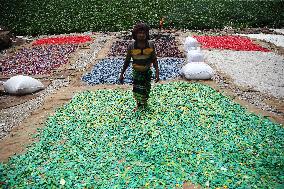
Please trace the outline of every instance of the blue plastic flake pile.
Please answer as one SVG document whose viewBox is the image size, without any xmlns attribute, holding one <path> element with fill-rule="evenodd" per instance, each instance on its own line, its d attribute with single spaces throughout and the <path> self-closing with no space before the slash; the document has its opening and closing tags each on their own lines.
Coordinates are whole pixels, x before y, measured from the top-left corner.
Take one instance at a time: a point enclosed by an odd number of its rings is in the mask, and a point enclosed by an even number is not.
<svg viewBox="0 0 284 189">
<path fill-rule="evenodd" d="M 158 39 L 154 41 L 154 43 L 156 50 L 157 57 L 170 57 L 181 58 L 185 57 L 183 55 L 178 48 L 175 40 L 173 39 Z M 128 45 L 129 45 L 131 41 L 129 40 L 120 40 L 122 41 L 118 41 L 114 42 L 112 46 L 108 55 L 109 56 L 126 56 Z"/>
<path fill-rule="evenodd" d="M 118 78 L 121 72 L 123 66 L 124 60 L 123 58 L 109 58 L 107 59 L 103 59 L 98 62 L 94 67 L 91 73 L 88 73 L 82 77 L 82 80 L 86 82 L 91 85 L 100 84 L 118 84 Z M 162 59 L 158 59 L 158 62 L 160 74 L 160 78 L 161 80 L 165 80 L 177 78 L 180 74 L 181 67 L 185 64 L 185 60 L 180 58 L 164 58 Z M 132 83 L 132 70 L 131 65 L 130 65 L 126 72 L 125 76 L 124 83 Z M 153 68 L 153 79 L 155 75 L 155 71 Z"/>
<path fill-rule="evenodd" d="M 24 48 L 18 51 L 18 52 L 11 56 L 6 57 L 0 60 L 0 64 L 3 70 L 2 73 L 4 75 L 25 74 L 29 75 L 42 74 L 49 74 L 51 70 L 56 68 L 68 62 L 68 56 L 77 49 L 78 45 L 47 45 L 45 46 L 39 46 L 28 48 Z"/>
<path fill-rule="evenodd" d="M 6 164 L 0 164 L 0 181 L 5 182 L 8 188 L 59 188 L 63 186 L 69 188 L 180 188 L 184 181 L 188 181 L 212 188 L 220 187 L 229 188 L 278 188 L 284 180 L 283 174 L 284 160 L 283 141 L 284 131 L 283 126 L 273 123 L 269 119 L 250 113 L 238 104 L 207 86 L 198 83 L 172 82 L 173 83 L 156 85 L 151 92 L 149 102 L 149 108 L 133 113 L 135 103 L 131 91 L 119 90 L 106 90 L 88 91 L 75 95 L 71 102 L 58 109 L 55 114 L 48 119 L 45 126 L 38 136 L 39 141 L 31 146 L 24 154 L 12 157 Z"/>
</svg>

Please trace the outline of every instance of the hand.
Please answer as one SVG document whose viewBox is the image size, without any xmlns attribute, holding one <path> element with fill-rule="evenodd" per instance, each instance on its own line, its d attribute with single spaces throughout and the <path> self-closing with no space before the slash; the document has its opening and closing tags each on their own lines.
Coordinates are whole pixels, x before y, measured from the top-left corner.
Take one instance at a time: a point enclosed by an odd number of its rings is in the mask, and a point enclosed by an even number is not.
<svg viewBox="0 0 284 189">
<path fill-rule="evenodd" d="M 123 80 L 124 78 L 122 73 L 119 78 L 119 83 L 122 84 L 123 84 Z"/>
<path fill-rule="evenodd" d="M 155 81 L 156 83 L 159 82 L 160 78 L 159 80 L 159 77 L 156 77 Z"/>
</svg>

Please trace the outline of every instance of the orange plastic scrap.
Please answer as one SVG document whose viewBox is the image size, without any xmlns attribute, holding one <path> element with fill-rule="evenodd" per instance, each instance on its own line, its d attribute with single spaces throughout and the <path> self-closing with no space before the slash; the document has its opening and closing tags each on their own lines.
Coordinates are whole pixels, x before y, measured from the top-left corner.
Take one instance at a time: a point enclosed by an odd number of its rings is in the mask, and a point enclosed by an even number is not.
<svg viewBox="0 0 284 189">
<path fill-rule="evenodd" d="M 162 17 L 159 22 L 159 29 L 161 30 L 163 27 L 164 21 L 164 17 Z"/>
</svg>

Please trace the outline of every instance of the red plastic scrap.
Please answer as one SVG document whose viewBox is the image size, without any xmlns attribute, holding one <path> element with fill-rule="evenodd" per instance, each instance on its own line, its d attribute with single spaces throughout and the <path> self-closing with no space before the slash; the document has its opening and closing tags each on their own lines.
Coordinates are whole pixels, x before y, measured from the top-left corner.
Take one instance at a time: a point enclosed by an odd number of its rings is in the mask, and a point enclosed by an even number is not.
<svg viewBox="0 0 284 189">
<path fill-rule="evenodd" d="M 254 42 L 250 39 L 245 37 L 239 36 L 193 36 L 202 46 L 202 48 L 206 49 L 210 48 L 217 49 L 225 49 L 241 51 L 255 51 L 270 52 L 270 50 L 253 43 Z"/>
<path fill-rule="evenodd" d="M 34 42 L 33 45 L 37 45 L 52 44 L 74 44 L 85 43 L 92 40 L 93 39 L 89 36 L 65 36 L 63 37 L 59 37 L 45 38 L 39 39 Z"/>
</svg>

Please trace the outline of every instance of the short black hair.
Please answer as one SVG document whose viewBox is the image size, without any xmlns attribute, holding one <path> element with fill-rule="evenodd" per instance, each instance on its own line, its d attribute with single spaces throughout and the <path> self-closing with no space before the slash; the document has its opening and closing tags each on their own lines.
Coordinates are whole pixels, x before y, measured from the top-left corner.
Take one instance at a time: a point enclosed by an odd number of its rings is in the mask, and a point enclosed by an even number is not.
<svg viewBox="0 0 284 189">
<path fill-rule="evenodd" d="M 134 27 L 132 32 L 132 36 L 134 40 L 137 40 L 137 33 L 140 31 L 144 31 L 146 35 L 146 39 L 148 40 L 150 39 L 149 30 L 149 25 L 148 27 L 145 23 L 141 22 L 139 23 L 137 23 Z"/>
</svg>

